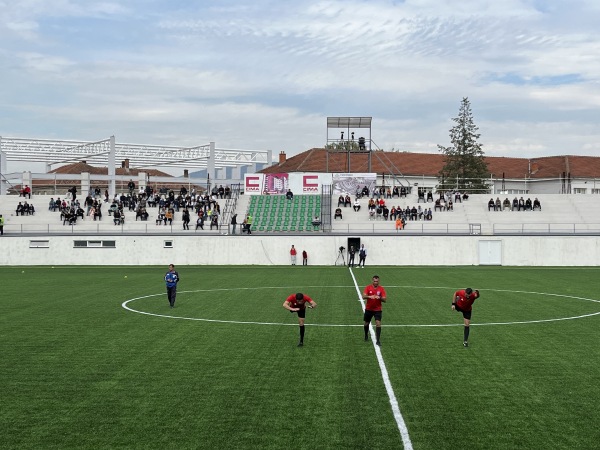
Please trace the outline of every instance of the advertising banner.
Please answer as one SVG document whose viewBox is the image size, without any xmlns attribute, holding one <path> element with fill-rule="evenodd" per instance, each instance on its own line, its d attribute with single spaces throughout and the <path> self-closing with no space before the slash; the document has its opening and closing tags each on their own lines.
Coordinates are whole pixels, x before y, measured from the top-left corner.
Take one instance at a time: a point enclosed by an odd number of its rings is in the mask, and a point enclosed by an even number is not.
<svg viewBox="0 0 600 450">
<path fill-rule="evenodd" d="M 322 173 L 279 173 L 275 174 L 255 174 L 245 175 L 245 195 L 285 195 L 289 188 L 296 195 L 321 195 L 322 185 L 331 185 L 333 179 L 332 174 Z"/>
<path fill-rule="evenodd" d="M 336 195 L 345 194 L 355 195 L 359 192 L 363 191 L 366 186 L 371 197 L 373 190 L 376 185 L 377 175 L 376 173 L 337 173 L 333 175 L 333 194 Z"/>
</svg>

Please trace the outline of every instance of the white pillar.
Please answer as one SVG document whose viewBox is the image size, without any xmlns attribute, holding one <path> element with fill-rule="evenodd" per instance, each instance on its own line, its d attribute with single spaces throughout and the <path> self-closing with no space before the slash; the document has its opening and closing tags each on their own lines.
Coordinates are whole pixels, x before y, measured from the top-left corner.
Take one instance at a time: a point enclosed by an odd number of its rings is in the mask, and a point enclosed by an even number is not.
<svg viewBox="0 0 600 450">
<path fill-rule="evenodd" d="M 30 171 L 26 171 L 28 172 L 23 172 L 22 179 L 22 187 L 24 187 L 26 185 L 32 188 L 32 175 Z M 32 191 L 33 193 L 33 188 Z"/>
<path fill-rule="evenodd" d="M 214 185 L 214 181 L 213 181 L 216 175 L 215 170 L 215 165 L 216 167 L 215 160 L 216 162 L 215 153 L 215 142 L 210 142 L 209 145 L 209 155 L 207 163 L 207 176 L 210 180 L 213 185 Z"/>
<path fill-rule="evenodd" d="M 145 172 L 139 172 L 138 175 L 138 193 L 140 189 L 144 190 L 146 189 L 147 181 L 147 173 Z"/>
<path fill-rule="evenodd" d="M 241 166 L 236 166 L 232 168 L 232 174 L 231 179 L 232 183 L 242 183 L 241 170 Z"/>
<path fill-rule="evenodd" d="M 90 192 L 90 186 L 91 188 L 90 179 L 90 173 L 88 172 L 82 172 L 81 175 L 81 184 L 80 191 L 82 197 L 86 197 L 91 194 L 93 198 L 93 192 Z"/>
<path fill-rule="evenodd" d="M 7 184 L 6 180 L 3 175 L 7 173 L 6 166 L 6 155 L 4 152 L 0 151 L 0 195 L 6 195 L 7 193 Z M 1 146 L 1 142 L 0 140 L 0 144 Z"/>
<path fill-rule="evenodd" d="M 108 157 L 108 174 L 110 178 L 109 183 L 109 198 L 113 198 L 116 193 L 116 158 L 115 139 L 114 135 L 110 137 L 110 151 Z"/>
</svg>

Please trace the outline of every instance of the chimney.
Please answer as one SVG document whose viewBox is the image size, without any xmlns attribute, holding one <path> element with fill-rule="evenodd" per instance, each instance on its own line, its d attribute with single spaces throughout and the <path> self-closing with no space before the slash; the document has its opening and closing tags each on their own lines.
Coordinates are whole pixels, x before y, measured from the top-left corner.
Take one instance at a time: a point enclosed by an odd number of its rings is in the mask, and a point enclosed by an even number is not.
<svg viewBox="0 0 600 450">
<path fill-rule="evenodd" d="M 281 164 L 285 163 L 287 158 L 286 157 L 286 153 L 283 151 L 281 151 L 279 155 L 279 164 Z"/>
</svg>

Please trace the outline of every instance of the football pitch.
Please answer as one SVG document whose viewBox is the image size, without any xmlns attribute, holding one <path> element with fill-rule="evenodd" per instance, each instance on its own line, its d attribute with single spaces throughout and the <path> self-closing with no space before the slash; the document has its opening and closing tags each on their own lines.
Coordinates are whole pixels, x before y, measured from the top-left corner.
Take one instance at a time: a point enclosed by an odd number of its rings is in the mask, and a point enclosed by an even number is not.
<svg viewBox="0 0 600 450">
<path fill-rule="evenodd" d="M 402 449 L 403 445 L 417 449 L 597 449 L 600 441 L 600 268 L 430 267 L 370 267 L 352 270 L 342 267 L 177 266 L 181 278 L 175 309 L 169 309 L 164 284 L 165 267 L 4 267 L 1 272 L 0 448 L 31 449 L 103 448 L 318 449 Z M 376 273 L 387 292 L 380 349 L 363 339 L 362 310 L 359 294 Z M 474 304 L 469 348 L 462 348 L 462 316 L 450 308 L 453 291 L 467 287 L 481 290 L 481 297 Z M 286 297 L 299 291 L 311 296 L 319 306 L 307 311 L 304 347 L 298 347 L 297 316 L 281 307 Z"/>
</svg>

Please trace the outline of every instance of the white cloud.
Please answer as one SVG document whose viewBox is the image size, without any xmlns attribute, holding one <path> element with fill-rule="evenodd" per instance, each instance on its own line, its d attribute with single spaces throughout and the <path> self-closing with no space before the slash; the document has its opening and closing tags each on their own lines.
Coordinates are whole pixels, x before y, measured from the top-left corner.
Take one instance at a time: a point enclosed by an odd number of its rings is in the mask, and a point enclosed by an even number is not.
<svg viewBox="0 0 600 450">
<path fill-rule="evenodd" d="M 12 88 L 0 95 L 3 117 L 0 123 L 0 135 L 47 137 L 48 130 L 65 139 L 97 139 L 114 134 L 122 141 L 193 146 L 211 139 L 224 146 L 286 150 L 290 155 L 323 144 L 326 138 L 325 119 L 328 115 L 373 115 L 373 139 L 380 148 L 437 152 L 437 144 L 446 145 L 452 117 L 456 116 L 461 97 L 469 96 L 486 152 L 509 156 L 597 152 L 600 132 L 597 128 L 597 112 L 600 101 L 600 60 L 596 57 L 600 51 L 600 9 L 595 1 L 555 1 L 551 5 L 533 0 L 482 1 L 469 0 L 346 1 L 276 2 L 272 1 L 178 4 L 177 8 L 164 0 L 151 2 L 125 1 L 26 0 L 0 3 L 0 57 L 9 62 L 0 73 L 0 83 Z"/>
</svg>

